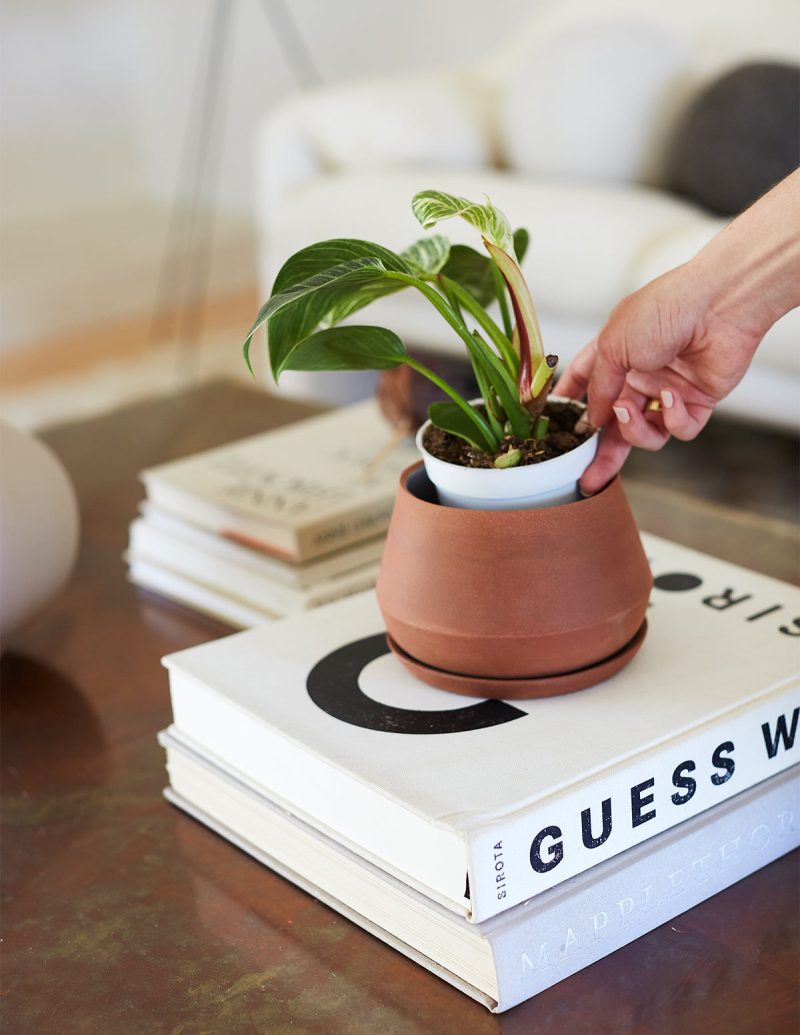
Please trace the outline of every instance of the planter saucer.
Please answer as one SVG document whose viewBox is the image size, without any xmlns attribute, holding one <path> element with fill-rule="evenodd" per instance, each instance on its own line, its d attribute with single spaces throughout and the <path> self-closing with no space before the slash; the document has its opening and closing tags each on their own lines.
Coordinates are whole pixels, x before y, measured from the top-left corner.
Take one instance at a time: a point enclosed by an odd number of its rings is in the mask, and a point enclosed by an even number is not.
<svg viewBox="0 0 800 1035">
<path fill-rule="evenodd" d="M 591 666 L 565 673 L 531 678 L 473 677 L 450 672 L 426 665 L 408 654 L 387 634 L 387 642 L 393 653 L 412 674 L 424 682 L 438 689 L 467 696 L 511 700 L 554 696 L 573 692 L 590 687 L 614 675 L 626 665 L 636 653 L 643 642 L 647 629 L 646 619 L 633 638 L 616 653 Z"/>
</svg>

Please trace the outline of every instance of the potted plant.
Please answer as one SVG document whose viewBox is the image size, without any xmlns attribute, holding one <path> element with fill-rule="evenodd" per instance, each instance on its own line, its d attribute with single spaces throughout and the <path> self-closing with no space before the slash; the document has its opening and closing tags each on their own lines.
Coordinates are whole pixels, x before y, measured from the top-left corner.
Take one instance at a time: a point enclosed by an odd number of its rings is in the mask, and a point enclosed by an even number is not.
<svg viewBox="0 0 800 1035">
<path fill-rule="evenodd" d="M 548 397 L 558 358 L 545 352 L 531 293 L 519 266 L 529 242 L 526 230 L 513 231 L 504 214 L 487 200 L 483 205 L 438 191 L 421 191 L 411 200 L 414 214 L 425 229 L 458 215 L 481 232 L 486 255 L 434 233 L 398 254 L 366 240 L 338 239 L 313 244 L 288 258 L 244 343 L 247 364 L 254 333 L 266 324 L 270 369 L 277 382 L 284 370 L 386 370 L 405 364 L 431 380 L 447 397 L 432 404 L 417 439 L 425 462 L 402 475 L 377 591 L 392 647 L 410 670 L 434 685 L 475 695 L 510 697 L 564 692 L 594 683 L 627 662 L 641 643 L 651 579 L 638 534 L 618 479 L 597 496 L 581 501 L 576 484 L 597 450 L 597 431 L 575 432 L 582 404 Z M 339 323 L 376 299 L 409 287 L 422 293 L 454 330 L 466 348 L 482 398 L 469 401 L 410 354 L 397 334 L 383 327 Z M 497 301 L 501 324 L 485 308 Z"/>
</svg>

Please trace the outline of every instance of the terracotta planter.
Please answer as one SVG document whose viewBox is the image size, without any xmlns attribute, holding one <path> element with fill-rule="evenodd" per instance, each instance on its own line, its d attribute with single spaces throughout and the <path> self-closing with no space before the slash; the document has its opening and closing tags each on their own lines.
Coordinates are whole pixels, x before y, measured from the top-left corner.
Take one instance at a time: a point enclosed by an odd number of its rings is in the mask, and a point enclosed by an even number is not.
<svg viewBox="0 0 800 1035">
<path fill-rule="evenodd" d="M 486 697 L 533 697 L 579 689 L 606 677 L 629 661 L 642 641 L 652 578 L 631 511 L 618 478 L 595 497 L 545 509 L 492 511 L 441 507 L 421 463 L 408 468 L 401 477 L 377 588 L 378 598 L 393 649 L 414 674 L 439 688 Z"/>
</svg>

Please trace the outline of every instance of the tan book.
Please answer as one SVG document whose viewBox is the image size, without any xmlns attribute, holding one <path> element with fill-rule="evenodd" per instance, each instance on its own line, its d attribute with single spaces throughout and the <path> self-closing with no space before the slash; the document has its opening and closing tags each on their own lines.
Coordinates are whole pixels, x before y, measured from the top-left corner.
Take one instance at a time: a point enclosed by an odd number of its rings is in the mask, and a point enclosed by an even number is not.
<svg viewBox="0 0 800 1035">
<path fill-rule="evenodd" d="M 321 582 L 336 578 L 363 566 L 380 562 L 386 539 L 383 534 L 362 541 L 316 559 L 301 563 L 294 563 L 239 544 L 160 510 L 146 501 L 140 507 L 142 517 L 133 522 L 132 529 L 141 521 L 155 533 L 159 533 L 166 549 L 174 543 L 194 547 L 211 557 L 223 559 L 285 586 L 303 589 L 315 587 Z"/>
<path fill-rule="evenodd" d="M 193 586 L 220 594 L 269 617 L 276 618 L 310 609 L 374 587 L 381 562 L 377 559 L 307 586 L 288 585 L 272 577 L 271 573 L 260 571 L 180 538 L 140 517 L 131 526 L 127 556 L 134 582 L 143 565 L 152 583 L 152 568 L 158 568 L 162 573 L 178 576 L 190 591 Z M 192 604 L 184 590 L 181 602 Z M 231 544 L 224 543 L 234 549 L 244 549 Z M 146 588 L 158 589 L 149 583 Z M 245 622 L 245 626 L 257 623 Z"/>
<path fill-rule="evenodd" d="M 382 533 L 387 529 L 400 472 L 419 458 L 410 439 L 398 443 L 376 464 L 371 463 L 396 434 L 380 413 L 373 399 L 143 471 L 141 476 L 150 501 L 161 510 L 234 541 L 297 563 L 320 557 Z"/>
</svg>

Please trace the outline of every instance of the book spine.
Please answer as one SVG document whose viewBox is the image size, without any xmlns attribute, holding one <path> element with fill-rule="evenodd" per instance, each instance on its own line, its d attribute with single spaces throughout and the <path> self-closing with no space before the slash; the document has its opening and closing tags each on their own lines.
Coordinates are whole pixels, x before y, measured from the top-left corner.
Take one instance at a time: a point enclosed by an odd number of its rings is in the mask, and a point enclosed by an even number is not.
<svg viewBox="0 0 800 1035">
<path fill-rule="evenodd" d="M 536 803 L 528 810 L 471 832 L 468 838 L 469 881 L 473 923 L 489 918 L 713 806 L 787 768 L 800 757 L 800 692 L 795 688 L 758 701 L 680 741 L 673 740 L 630 763 L 621 762 L 611 773 L 585 780 L 580 786 Z"/>
<path fill-rule="evenodd" d="M 307 591 L 306 606 L 310 608 L 321 606 L 375 587 L 378 574 L 378 565 L 371 565 L 365 571 L 328 581 L 317 587 L 311 588 Z"/>
<path fill-rule="evenodd" d="M 296 560 L 304 562 L 330 553 L 385 532 L 388 528 L 394 500 L 392 498 L 307 525 L 296 530 Z"/>
<path fill-rule="evenodd" d="M 746 793 L 705 817 L 699 817 L 662 838 L 652 852 L 645 852 L 632 867 L 620 859 L 606 868 L 601 881 L 594 880 L 591 871 L 568 883 L 553 902 L 516 923 L 503 924 L 491 939 L 500 994 L 497 1012 L 501 1012 L 525 1000 L 668 921 L 761 868 L 800 845 L 800 818 L 797 814 L 800 777 L 796 768 L 791 776 L 778 777 L 766 793 Z"/>
</svg>

